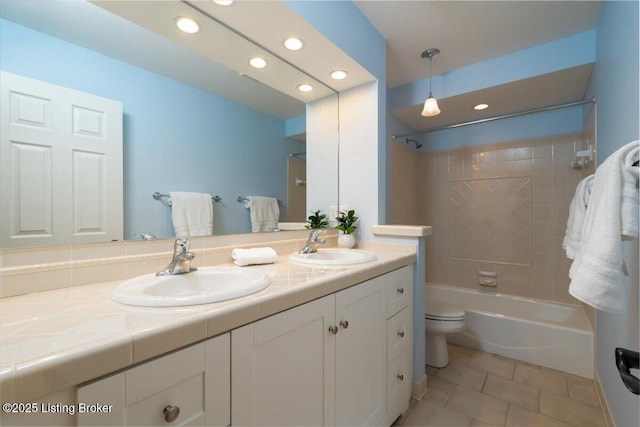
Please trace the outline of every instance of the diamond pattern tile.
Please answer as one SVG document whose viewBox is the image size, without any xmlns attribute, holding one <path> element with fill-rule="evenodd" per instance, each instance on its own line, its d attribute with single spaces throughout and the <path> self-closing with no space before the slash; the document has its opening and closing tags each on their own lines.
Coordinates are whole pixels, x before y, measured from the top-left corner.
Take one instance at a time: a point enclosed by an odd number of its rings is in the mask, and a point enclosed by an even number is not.
<svg viewBox="0 0 640 427">
<path fill-rule="evenodd" d="M 450 181 L 450 257 L 459 259 L 523 265 L 531 265 L 532 180 L 530 176 L 518 177 Z"/>
</svg>

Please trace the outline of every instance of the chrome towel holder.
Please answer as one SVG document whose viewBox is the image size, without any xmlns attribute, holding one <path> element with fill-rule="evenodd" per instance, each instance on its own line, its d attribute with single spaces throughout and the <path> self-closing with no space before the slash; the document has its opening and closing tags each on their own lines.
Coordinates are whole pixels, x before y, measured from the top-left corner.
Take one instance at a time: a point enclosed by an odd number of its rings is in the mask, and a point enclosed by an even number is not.
<svg viewBox="0 0 640 427">
<path fill-rule="evenodd" d="M 166 197 L 167 201 L 168 206 L 172 206 L 170 195 L 166 194 L 163 194 L 159 192 L 155 192 L 152 196 L 155 200 L 159 200 L 159 201 Z M 211 197 L 213 203 L 214 202 L 219 202 L 223 199 L 219 196 L 217 195 Z"/>
</svg>

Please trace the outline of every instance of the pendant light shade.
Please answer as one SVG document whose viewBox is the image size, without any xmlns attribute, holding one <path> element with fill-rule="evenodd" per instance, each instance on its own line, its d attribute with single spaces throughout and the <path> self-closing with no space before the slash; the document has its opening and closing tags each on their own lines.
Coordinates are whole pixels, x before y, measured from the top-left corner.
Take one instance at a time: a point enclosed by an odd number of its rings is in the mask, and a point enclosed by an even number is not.
<svg viewBox="0 0 640 427">
<path fill-rule="evenodd" d="M 427 117 L 435 116 L 441 113 L 441 111 L 438 106 L 437 101 L 433 96 L 430 91 L 429 95 L 424 104 L 424 107 L 421 115 Z"/>
<path fill-rule="evenodd" d="M 429 60 L 429 94 L 424 104 L 424 107 L 421 115 L 425 117 L 430 117 L 435 116 L 441 113 L 441 111 L 438 106 L 437 101 L 433 96 L 431 89 L 432 78 L 431 69 L 431 59 L 441 51 L 436 48 L 431 48 L 421 53 L 421 58 Z"/>
</svg>

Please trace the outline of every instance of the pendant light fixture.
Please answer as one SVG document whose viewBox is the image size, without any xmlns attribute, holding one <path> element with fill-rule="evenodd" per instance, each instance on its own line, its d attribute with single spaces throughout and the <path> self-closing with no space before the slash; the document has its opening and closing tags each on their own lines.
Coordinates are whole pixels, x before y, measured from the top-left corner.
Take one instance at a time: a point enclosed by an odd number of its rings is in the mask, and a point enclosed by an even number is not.
<svg viewBox="0 0 640 427">
<path fill-rule="evenodd" d="M 436 48 L 430 48 L 421 53 L 421 58 L 429 60 L 429 94 L 424 104 L 424 107 L 421 115 L 427 117 L 435 116 L 441 113 L 437 103 L 437 100 L 433 97 L 431 89 L 432 76 L 431 69 L 431 61 L 433 57 L 440 53 L 440 50 Z"/>
</svg>

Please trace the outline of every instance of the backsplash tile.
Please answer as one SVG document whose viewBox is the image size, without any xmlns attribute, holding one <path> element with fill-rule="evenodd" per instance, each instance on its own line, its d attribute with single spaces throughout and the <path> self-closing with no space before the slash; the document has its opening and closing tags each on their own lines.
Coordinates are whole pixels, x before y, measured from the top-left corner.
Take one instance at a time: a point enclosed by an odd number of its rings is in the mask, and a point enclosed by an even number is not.
<svg viewBox="0 0 640 427">
<path fill-rule="evenodd" d="M 0 250 L 0 298 L 16 296 L 30 293 L 118 280 L 156 272 L 165 268 L 170 260 L 173 243 L 172 239 L 148 241 L 135 241 L 67 246 Z M 196 237 L 192 239 L 192 249 L 196 253 L 195 266 L 206 266 L 231 262 L 231 252 L 234 247 L 247 247 L 270 246 L 280 254 L 287 254 L 302 247 L 308 236 L 308 230 L 273 233 L 257 233 L 220 236 Z M 334 248 L 337 244 L 337 230 L 328 228 L 324 237 L 327 241 L 326 246 Z"/>
</svg>

